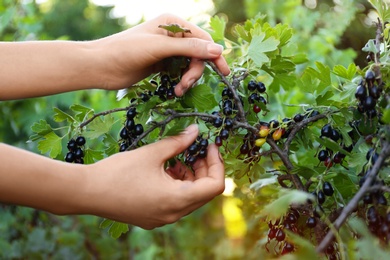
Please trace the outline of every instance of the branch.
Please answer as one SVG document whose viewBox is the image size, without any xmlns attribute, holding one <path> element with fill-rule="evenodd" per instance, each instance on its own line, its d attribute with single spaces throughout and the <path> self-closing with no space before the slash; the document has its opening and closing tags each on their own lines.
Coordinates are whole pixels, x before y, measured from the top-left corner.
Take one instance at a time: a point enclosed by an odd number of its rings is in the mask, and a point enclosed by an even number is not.
<svg viewBox="0 0 390 260">
<path fill-rule="evenodd" d="M 338 218 L 334 221 L 333 226 L 335 231 L 338 231 L 350 215 L 355 209 L 357 207 L 358 203 L 369 190 L 370 190 L 371 186 L 384 162 L 390 155 L 390 143 L 386 141 L 383 146 L 382 150 L 377 160 L 371 169 L 364 183 L 355 195 L 343 209 Z M 333 231 L 330 230 L 318 246 L 316 250 L 319 253 L 323 252 L 332 240 L 334 236 Z"/>
<path fill-rule="evenodd" d="M 117 108 L 109 110 L 94 114 L 92 117 L 85 121 L 80 124 L 79 127 L 81 129 L 90 123 L 95 119 L 98 117 L 107 115 L 113 113 L 121 111 L 126 111 L 130 108 L 128 107 L 125 107 L 121 108 Z"/>
</svg>

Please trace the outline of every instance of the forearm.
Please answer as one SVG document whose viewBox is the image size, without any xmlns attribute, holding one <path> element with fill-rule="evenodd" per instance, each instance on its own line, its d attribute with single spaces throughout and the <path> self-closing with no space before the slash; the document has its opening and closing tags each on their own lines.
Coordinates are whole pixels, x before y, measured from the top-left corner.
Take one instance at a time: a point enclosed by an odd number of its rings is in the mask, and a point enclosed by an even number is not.
<svg viewBox="0 0 390 260">
<path fill-rule="evenodd" d="M 87 188 L 88 184 L 86 180 L 86 165 L 79 165 L 66 163 L 54 160 L 26 151 L 0 143 L 0 157 L 3 158 L 0 167 L 0 202 L 26 206 L 45 210 L 57 214 L 76 214 L 83 213 L 83 204 L 86 200 Z"/>
<path fill-rule="evenodd" d="M 0 100 L 16 99 L 41 96 L 83 89 L 94 88 L 98 88 L 100 83 L 102 74 L 99 70 L 99 55 L 90 42 L 60 41 L 29 41 L 25 42 L 0 42 L 0 59 L 2 65 L 0 69 Z"/>
</svg>

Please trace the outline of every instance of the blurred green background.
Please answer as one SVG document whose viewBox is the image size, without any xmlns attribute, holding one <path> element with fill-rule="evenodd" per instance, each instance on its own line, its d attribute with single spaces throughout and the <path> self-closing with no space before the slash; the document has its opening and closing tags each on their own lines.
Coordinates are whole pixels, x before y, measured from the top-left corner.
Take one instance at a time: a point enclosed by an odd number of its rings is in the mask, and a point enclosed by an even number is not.
<svg viewBox="0 0 390 260">
<path fill-rule="evenodd" d="M 72 216 L 60 217 L 29 208 L 0 204 L 0 259 L 244 259 L 261 259 L 262 251 L 255 244 L 267 235 L 259 231 L 259 225 L 251 214 L 253 207 L 242 191 L 236 191 L 234 196 L 221 196 L 205 206 L 174 224 L 150 231 L 146 231 L 135 227 L 118 239 L 111 238 L 105 230 L 99 229 L 100 218 L 89 216 Z M 360 52 L 367 40 L 374 37 L 371 21 L 367 19 L 372 11 L 367 1 L 359 0 L 352 1 L 308 0 L 212 0 L 213 8 L 206 14 L 210 16 L 218 15 L 227 20 L 226 38 L 234 39 L 233 26 L 255 16 L 260 13 L 268 16 L 266 19 L 270 24 L 287 23 L 294 29 L 294 41 L 298 42 L 300 50 L 307 53 L 310 62 L 320 61 L 330 65 L 335 64 L 347 65 L 351 62 L 364 66 L 365 61 Z M 22 0 L 0 0 L 0 40 L 5 41 L 48 40 L 54 39 L 87 40 L 103 37 L 123 30 L 131 26 L 126 21 L 126 17 L 112 17 L 113 6 L 99 6 L 88 0 L 49 0 L 42 2 Z M 71 104 L 80 104 L 93 108 L 96 112 L 123 106 L 116 98 L 116 93 L 99 90 L 82 91 L 32 99 L 0 102 L 0 141 L 38 153 L 35 143 L 27 142 L 32 132 L 31 125 L 42 118 L 52 123 L 53 107 L 59 107 L 66 112 Z M 195 21 L 197 17 L 184 17 Z"/>
</svg>

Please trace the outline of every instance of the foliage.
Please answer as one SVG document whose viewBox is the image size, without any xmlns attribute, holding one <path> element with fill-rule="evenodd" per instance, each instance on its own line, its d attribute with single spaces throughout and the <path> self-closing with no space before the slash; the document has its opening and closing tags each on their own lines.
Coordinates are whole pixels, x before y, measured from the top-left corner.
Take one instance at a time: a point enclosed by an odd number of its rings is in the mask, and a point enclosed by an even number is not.
<svg viewBox="0 0 390 260">
<path fill-rule="evenodd" d="M 388 159 L 390 154 L 390 127 L 388 44 L 388 26 L 390 11 L 383 1 L 369 1 L 379 14 L 377 26 L 372 28 L 375 38 L 369 39 L 361 54 L 370 58 L 365 67 L 360 67 L 353 63 L 356 54 L 350 50 L 338 50 L 334 47 L 358 10 L 352 1 L 341 1 L 337 5 L 343 12 L 343 19 L 338 19 L 339 12 L 329 12 L 325 19 L 301 5 L 301 1 L 263 1 L 267 16 L 258 13 L 258 1 L 246 0 L 246 6 L 250 19 L 234 26 L 233 38 L 225 39 L 226 20 L 216 16 L 211 19 L 209 28 L 214 40 L 226 46 L 226 56 L 233 74 L 225 78 L 210 61 L 200 82 L 182 98 L 171 97 L 161 87 L 173 88 L 179 72 L 171 70 L 151 76 L 129 89 L 117 94 L 120 100 L 104 108 L 92 101 L 93 107 L 76 103 L 56 108 L 49 119 L 41 119 L 32 124 L 31 141 L 37 142 L 37 149 L 54 158 L 64 157 L 66 141 L 81 134 L 87 138 L 85 163 L 92 163 L 120 151 L 123 144 L 130 150 L 176 133 L 191 123 L 198 123 L 203 136 L 211 142 L 222 138 L 220 149 L 225 161 L 226 175 L 236 183 L 234 197 L 240 199 L 242 212 L 246 223 L 246 234 L 240 238 L 235 247 L 225 233 L 219 217 L 224 198 L 219 198 L 176 224 L 151 232 L 108 220 L 99 223 L 101 227 L 118 240 L 110 239 L 101 232 L 97 218 L 59 218 L 45 213 L 23 208 L 4 209 L 0 214 L 6 217 L 1 229 L 11 231 L 1 233 L 0 252 L 12 252 L 13 258 L 22 258 L 29 254 L 54 257 L 69 256 L 83 258 L 87 255 L 124 259 L 129 251 L 136 258 L 250 258 L 266 258 L 311 259 L 315 258 L 344 259 L 368 259 L 376 256 L 380 259 L 389 253 L 388 241 L 389 232 L 381 228 L 390 224 L 387 204 L 389 177 Z M 131 107 L 141 112 L 134 119 L 144 126 L 144 131 L 128 140 L 118 134 L 124 129 L 126 113 Z M 171 60 L 173 67 L 181 71 L 183 60 Z M 375 96 L 373 107 L 368 108 L 367 96 Z M 55 229 L 44 228 L 51 222 L 59 223 Z M 177 157 L 187 163 L 188 152 Z M 25 226 L 21 224 L 28 222 L 32 231 L 29 235 Z M 62 250 L 57 248 L 60 243 L 70 246 Z M 167 85 L 162 78 L 167 75 L 171 78 Z M 283 14 L 283 23 L 278 20 L 276 14 Z M 74 232 L 79 225 L 85 232 Z M 363 94 L 357 94 L 359 87 L 365 90 Z M 382 89 L 372 94 L 374 86 Z M 40 245 L 32 241 L 44 241 Z M 262 83 L 266 89 L 260 91 Z M 256 84 L 255 91 L 250 84 Z"/>
</svg>

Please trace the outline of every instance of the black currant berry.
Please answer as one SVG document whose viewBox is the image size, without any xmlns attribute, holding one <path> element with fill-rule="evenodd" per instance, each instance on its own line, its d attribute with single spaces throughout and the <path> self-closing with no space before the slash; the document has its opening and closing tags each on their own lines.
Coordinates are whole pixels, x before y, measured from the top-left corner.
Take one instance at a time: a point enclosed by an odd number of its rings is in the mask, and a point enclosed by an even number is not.
<svg viewBox="0 0 390 260">
<path fill-rule="evenodd" d="M 357 89 L 356 87 L 355 95 L 356 99 L 361 100 L 361 101 L 364 100 L 364 99 L 367 95 L 366 89 L 364 85 L 358 85 Z"/>
<path fill-rule="evenodd" d="M 320 150 L 318 154 L 318 159 L 321 161 L 325 161 L 328 157 L 329 155 L 327 150 Z"/>
<path fill-rule="evenodd" d="M 222 146 L 223 142 L 221 136 L 216 136 L 215 139 L 215 145 L 218 146 Z"/>
<path fill-rule="evenodd" d="M 190 146 L 187 150 L 190 155 L 194 155 L 199 151 L 200 147 L 195 143 L 191 145 Z"/>
<path fill-rule="evenodd" d="M 327 124 L 323 126 L 321 130 L 321 136 L 319 137 L 327 137 L 331 138 L 332 134 L 332 130 L 333 130 L 330 124 Z"/>
<path fill-rule="evenodd" d="M 213 126 L 217 128 L 222 126 L 223 122 L 223 119 L 221 117 L 217 117 L 219 118 L 214 119 Z"/>
<path fill-rule="evenodd" d="M 374 83 L 375 79 L 375 73 L 371 70 L 367 70 L 365 74 L 365 78 L 366 82 L 370 83 Z"/>
<path fill-rule="evenodd" d="M 86 141 L 86 139 L 82 136 L 80 136 L 76 138 L 76 143 L 78 146 L 82 146 L 85 145 Z"/>
<path fill-rule="evenodd" d="M 282 229 L 278 229 L 275 235 L 276 240 L 280 242 L 284 240 L 285 238 L 285 234 L 283 230 Z"/>
<path fill-rule="evenodd" d="M 306 226 L 309 228 L 314 228 L 316 226 L 317 222 L 315 217 L 309 217 L 306 222 Z"/>
<path fill-rule="evenodd" d="M 127 129 L 125 128 L 127 127 L 123 127 L 120 132 L 120 134 L 119 134 L 122 139 L 127 139 L 128 137 L 128 133 L 129 133 Z"/>
<path fill-rule="evenodd" d="M 255 91 L 257 89 L 257 85 L 256 81 L 252 80 L 251 79 L 248 83 L 247 87 L 249 91 Z"/>
<path fill-rule="evenodd" d="M 136 111 L 136 107 L 130 107 L 127 112 L 126 115 L 127 119 L 134 119 L 134 117 L 135 117 L 137 113 Z"/>
<path fill-rule="evenodd" d="M 304 118 L 305 117 L 301 114 L 296 114 L 293 119 L 295 122 L 301 122 Z"/>
<path fill-rule="evenodd" d="M 363 105 L 366 110 L 374 109 L 376 105 L 376 100 L 371 96 L 367 96 L 363 101 Z"/>
<path fill-rule="evenodd" d="M 321 189 L 319 192 L 318 190 L 317 196 L 317 200 L 320 205 L 324 203 L 326 198 L 324 193 Z"/>
<path fill-rule="evenodd" d="M 198 157 L 201 158 L 206 158 L 207 156 L 207 148 L 202 148 L 198 153 Z"/>
<path fill-rule="evenodd" d="M 74 151 L 75 159 L 82 159 L 80 158 L 84 157 L 84 153 L 82 149 L 81 148 L 77 148 L 75 152 Z"/>
<path fill-rule="evenodd" d="M 75 158 L 75 154 L 72 152 L 68 152 L 65 157 L 65 161 L 70 163 L 73 162 L 74 162 Z"/>
<path fill-rule="evenodd" d="M 135 123 L 133 119 L 127 119 L 125 123 L 125 127 L 128 131 L 132 131 L 134 129 L 135 125 Z"/>
<path fill-rule="evenodd" d="M 69 151 L 74 151 L 77 147 L 76 141 L 74 139 L 70 139 L 67 144 L 67 147 Z"/>
<path fill-rule="evenodd" d="M 265 84 L 262 82 L 258 82 L 257 85 L 257 91 L 260 93 L 264 93 L 266 90 Z"/>
<path fill-rule="evenodd" d="M 332 196 L 334 192 L 334 190 L 332 186 L 329 182 L 328 183 L 327 181 L 323 183 L 323 191 L 326 196 Z"/>
<path fill-rule="evenodd" d="M 226 129 L 222 129 L 220 133 L 220 136 L 222 140 L 227 140 L 229 136 L 229 131 Z"/>
<path fill-rule="evenodd" d="M 144 128 L 143 128 L 142 124 L 137 124 L 134 126 L 134 130 L 133 130 L 135 135 L 137 135 L 137 136 L 142 134 L 144 132 Z"/>
</svg>

